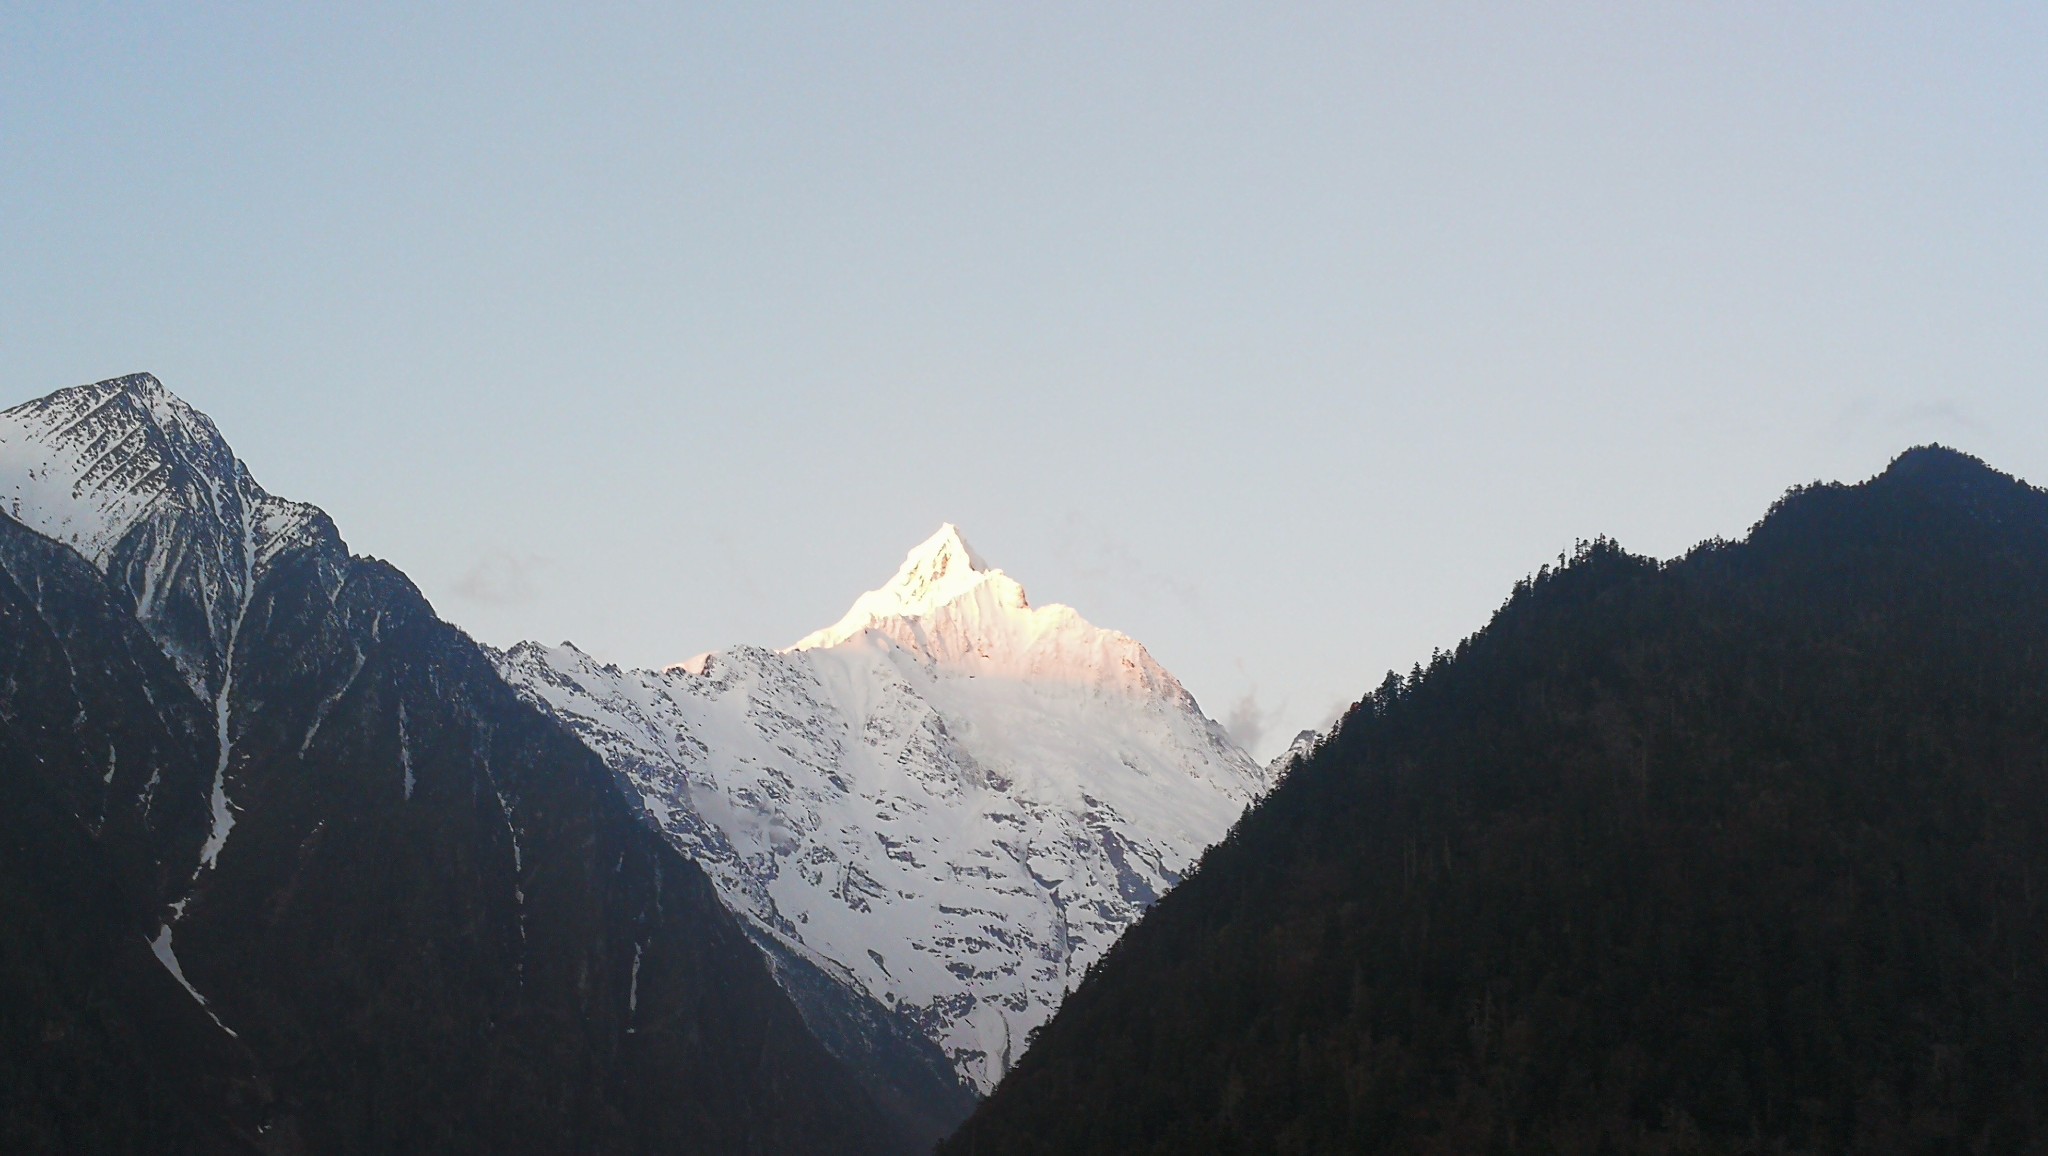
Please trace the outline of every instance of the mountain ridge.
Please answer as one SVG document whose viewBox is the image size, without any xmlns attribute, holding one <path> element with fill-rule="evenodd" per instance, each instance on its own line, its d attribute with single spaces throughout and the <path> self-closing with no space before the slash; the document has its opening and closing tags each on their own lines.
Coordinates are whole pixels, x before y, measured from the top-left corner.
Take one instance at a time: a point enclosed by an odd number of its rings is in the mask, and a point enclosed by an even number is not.
<svg viewBox="0 0 2048 1156">
<path fill-rule="evenodd" d="M 1504 1152 L 2023 1151 L 2048 1137 L 2048 1061 L 2041 1060 L 2048 987 L 2037 961 L 2048 951 L 2048 783 L 2048 495 L 1954 450 L 1920 446 L 1863 483 L 1793 489 L 1739 542 L 1709 542 L 1668 563 L 1632 556 L 1603 538 L 1519 585 L 1486 627 L 1408 678 L 1390 674 L 1105 959 L 943 1153 Z"/>
<path fill-rule="evenodd" d="M 0 413 L 0 718 L 11 767 L 7 854 L 0 864 L 0 1067 L 41 1088 L 53 1041 L 71 1040 L 62 1095 L 0 1097 L 0 1133 L 40 1146 L 142 1151 L 787 1151 L 887 1156 L 919 1145 L 818 1042 L 701 871 L 645 825 L 597 756 L 507 687 L 477 644 L 438 617 L 410 581 L 389 564 L 352 556 L 324 514 L 264 493 L 211 424 L 145 375 L 64 390 Z M 49 911 L 89 912 L 86 929 L 50 928 Z"/>
</svg>

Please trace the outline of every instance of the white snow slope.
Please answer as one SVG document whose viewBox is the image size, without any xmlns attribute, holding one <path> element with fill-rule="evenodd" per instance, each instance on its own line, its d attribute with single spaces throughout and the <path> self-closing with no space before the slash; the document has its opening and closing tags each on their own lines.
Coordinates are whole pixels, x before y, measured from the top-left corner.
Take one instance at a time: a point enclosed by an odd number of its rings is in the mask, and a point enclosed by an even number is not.
<svg viewBox="0 0 2048 1156">
<path fill-rule="evenodd" d="M 313 507 L 274 497 L 259 487 L 207 417 L 172 394 L 152 375 L 138 374 L 63 390 L 0 413 L 0 508 L 30 528 L 68 545 L 137 599 L 136 613 L 203 698 L 225 698 L 234 630 L 248 603 L 255 578 L 282 552 L 317 538 L 325 518 Z M 173 621 L 165 616 L 193 612 L 173 598 L 181 589 L 197 604 L 197 622 Z"/>
<path fill-rule="evenodd" d="M 870 997 L 910 1015 L 979 1089 L 991 1089 L 1086 968 L 1227 829 L 1265 784 L 1266 775 L 1134 639 L 1090 625 L 1067 606 L 1032 607 L 1018 583 L 982 562 L 949 524 L 911 553 L 889 585 L 862 596 L 841 622 L 780 651 L 742 645 L 660 671 L 619 670 L 574 648 L 523 643 L 499 657 L 506 679 L 567 723 L 629 783 L 670 839 L 707 869 L 727 903 L 753 926 Z"/>
</svg>

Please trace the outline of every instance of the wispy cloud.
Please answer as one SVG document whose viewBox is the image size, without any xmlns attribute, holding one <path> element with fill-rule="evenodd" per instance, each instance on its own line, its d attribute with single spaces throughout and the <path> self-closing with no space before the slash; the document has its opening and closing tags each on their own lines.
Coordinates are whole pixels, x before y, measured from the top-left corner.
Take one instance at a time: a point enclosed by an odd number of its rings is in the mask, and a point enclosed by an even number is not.
<svg viewBox="0 0 2048 1156">
<path fill-rule="evenodd" d="M 1981 434 L 1987 432 L 1987 426 L 1958 401 L 1947 398 L 1933 398 L 1902 404 L 1882 404 L 1865 396 L 1848 401 L 1836 419 L 1837 433 L 1846 436 L 1874 429 L 1889 437 L 1904 435 L 1911 437 L 1953 436 L 1960 434 Z"/>
<path fill-rule="evenodd" d="M 452 589 L 457 597 L 473 603 L 494 606 L 515 605 L 531 601 L 539 592 L 539 577 L 549 564 L 547 559 L 537 555 L 518 554 L 505 550 L 492 550 L 476 560 L 454 583 Z"/>
<path fill-rule="evenodd" d="M 1933 400 L 1900 407 L 1893 420 L 1895 425 L 1919 428 L 1942 428 L 1966 430 L 1973 433 L 1982 432 L 1985 427 L 1960 404 L 1951 400 Z"/>
<path fill-rule="evenodd" d="M 1070 510 L 1066 515 L 1058 557 L 1076 577 L 1091 583 L 1111 580 L 1125 589 L 1141 586 L 1170 596 L 1192 610 L 1203 610 L 1201 591 L 1195 584 L 1150 566 L 1119 537 L 1092 523 L 1078 512 Z"/>
<path fill-rule="evenodd" d="M 1256 756 L 1261 754 L 1263 741 L 1285 711 L 1285 703 L 1269 707 L 1262 703 L 1256 683 L 1251 681 L 1246 690 L 1228 709 L 1224 722 L 1225 728 L 1240 747 Z M 1243 661 L 1237 663 L 1240 673 L 1246 673 Z"/>
</svg>

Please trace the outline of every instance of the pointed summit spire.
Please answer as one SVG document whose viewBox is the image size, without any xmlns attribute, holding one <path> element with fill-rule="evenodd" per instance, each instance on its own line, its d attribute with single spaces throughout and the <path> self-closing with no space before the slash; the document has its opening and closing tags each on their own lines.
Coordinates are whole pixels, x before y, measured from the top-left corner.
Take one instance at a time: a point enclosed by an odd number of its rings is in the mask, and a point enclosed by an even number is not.
<svg viewBox="0 0 2048 1156">
<path fill-rule="evenodd" d="M 100 382 L 92 388 L 125 393 L 144 398 L 170 397 L 170 392 L 153 373 L 137 372 Z"/>
<path fill-rule="evenodd" d="M 944 590 L 972 585 L 979 575 L 992 570 L 972 549 L 954 524 L 946 522 L 934 534 L 909 552 L 896 574 L 882 590 L 895 593 L 906 605 L 936 605 L 947 599 L 933 596 Z"/>
<path fill-rule="evenodd" d="M 924 617 L 1002 572 L 989 566 L 968 544 L 957 526 L 948 522 L 908 553 L 894 576 L 880 588 L 863 594 L 838 623 L 800 639 L 789 648 L 795 650 L 834 645 L 854 636 L 878 619 L 911 619 Z"/>
</svg>

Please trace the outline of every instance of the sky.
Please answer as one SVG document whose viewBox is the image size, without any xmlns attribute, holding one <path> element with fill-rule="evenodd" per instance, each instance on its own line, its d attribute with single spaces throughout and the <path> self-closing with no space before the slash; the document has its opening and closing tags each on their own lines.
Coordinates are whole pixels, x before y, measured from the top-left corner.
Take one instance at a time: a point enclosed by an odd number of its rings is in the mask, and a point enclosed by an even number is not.
<svg viewBox="0 0 2048 1156">
<path fill-rule="evenodd" d="M 445 616 L 489 643 L 569 640 L 614 662 L 657 665 L 738 641 L 780 646 L 832 621 L 945 520 L 1030 591 L 1140 640 L 1257 754 L 1268 755 L 1381 680 L 1482 627 L 1515 581 L 1595 534 L 1658 557 L 1744 532 L 1788 486 L 1872 476 L 1904 447 L 1939 440 L 2035 482 L 2048 481 L 2048 6 L 2013 4 L 660 4 L 494 5 L 0 4 L 0 404 L 142 370 L 211 415 L 267 489 L 326 508 L 354 549 L 400 565 Z"/>
</svg>

